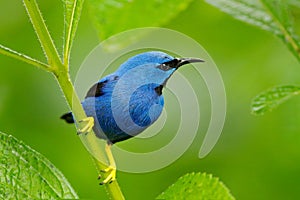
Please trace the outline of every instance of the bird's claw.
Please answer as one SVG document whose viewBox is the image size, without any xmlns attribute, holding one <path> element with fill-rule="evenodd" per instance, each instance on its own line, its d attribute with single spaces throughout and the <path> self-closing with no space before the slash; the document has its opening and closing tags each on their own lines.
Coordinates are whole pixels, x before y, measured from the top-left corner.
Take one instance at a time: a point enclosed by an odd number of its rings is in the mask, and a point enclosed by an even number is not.
<svg viewBox="0 0 300 200">
<path fill-rule="evenodd" d="M 106 168 L 101 170 L 101 172 L 105 173 L 115 170 L 115 168 L 111 166 L 110 166 Z"/>
<path fill-rule="evenodd" d="M 109 183 L 109 184 L 116 180 L 116 168 L 109 166 L 108 168 L 101 170 L 101 172 L 106 173 L 110 172 L 109 173 L 108 175 L 101 183 L 100 181 L 100 185 L 103 185 Z M 100 179 L 103 177 L 100 175 L 99 174 L 98 179 Z"/>
<path fill-rule="evenodd" d="M 88 117 L 86 118 L 85 118 L 79 121 L 79 123 L 87 122 L 86 123 L 86 125 L 82 128 L 77 131 L 78 136 L 80 134 L 87 134 L 92 131 L 92 129 L 94 125 L 94 118 L 92 117 Z"/>
</svg>

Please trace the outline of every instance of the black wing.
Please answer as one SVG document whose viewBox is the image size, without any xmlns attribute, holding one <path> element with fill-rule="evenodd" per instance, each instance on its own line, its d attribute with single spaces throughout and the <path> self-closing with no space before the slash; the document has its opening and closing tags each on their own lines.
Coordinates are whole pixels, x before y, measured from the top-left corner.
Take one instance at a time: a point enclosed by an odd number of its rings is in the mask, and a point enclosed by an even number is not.
<svg viewBox="0 0 300 200">
<path fill-rule="evenodd" d="M 90 88 L 85 97 L 85 98 L 92 97 L 98 97 L 104 94 L 103 90 L 102 90 L 105 85 L 108 81 L 109 80 L 107 80 L 100 82 L 96 83 Z"/>
</svg>

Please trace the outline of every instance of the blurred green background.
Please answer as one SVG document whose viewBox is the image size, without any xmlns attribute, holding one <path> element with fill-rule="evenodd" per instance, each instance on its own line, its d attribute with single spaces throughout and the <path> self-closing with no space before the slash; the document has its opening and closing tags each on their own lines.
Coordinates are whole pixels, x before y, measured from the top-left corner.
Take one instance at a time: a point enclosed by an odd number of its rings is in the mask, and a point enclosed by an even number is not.
<svg viewBox="0 0 300 200">
<path fill-rule="evenodd" d="M 300 161 L 300 97 L 295 97 L 272 112 L 260 117 L 252 116 L 250 112 L 251 99 L 260 92 L 275 85 L 290 84 L 300 84 L 300 64 L 280 41 L 269 33 L 236 20 L 202 1 L 196 1 L 164 27 L 177 30 L 197 40 L 209 53 L 215 61 L 224 79 L 228 102 L 228 108 L 225 126 L 219 141 L 211 153 L 203 159 L 198 159 L 198 152 L 203 136 L 199 133 L 192 145 L 182 157 L 171 165 L 161 170 L 144 174 L 133 174 L 118 172 L 118 180 L 127 199 L 153 199 L 183 174 L 195 171 L 211 173 L 219 177 L 230 189 L 233 195 L 238 199 L 299 199 Z M 44 155 L 60 169 L 68 179 L 81 198 L 106 199 L 104 188 L 98 185 L 96 170 L 92 160 L 75 133 L 75 127 L 66 124 L 59 119 L 60 115 L 69 110 L 54 78 L 50 74 L 23 63 L 4 56 L 0 54 L 0 130 L 13 135 Z M 25 11 L 22 1 L 15 0 L 9 1 L 2 0 L 0 10 L 0 43 L 11 48 L 44 61 L 44 56 Z M 73 77 L 85 57 L 99 42 L 96 31 L 90 21 L 87 8 L 85 5 L 74 44 L 71 60 L 71 73 Z M 62 50 L 63 32 L 63 7 L 60 0 L 38 1 L 41 9 L 57 46 Z M 143 148 L 137 144 L 137 140 L 123 142 L 120 146 L 134 145 L 138 148 Z M 293 10 L 296 17 L 300 18 L 300 11 Z"/>
</svg>

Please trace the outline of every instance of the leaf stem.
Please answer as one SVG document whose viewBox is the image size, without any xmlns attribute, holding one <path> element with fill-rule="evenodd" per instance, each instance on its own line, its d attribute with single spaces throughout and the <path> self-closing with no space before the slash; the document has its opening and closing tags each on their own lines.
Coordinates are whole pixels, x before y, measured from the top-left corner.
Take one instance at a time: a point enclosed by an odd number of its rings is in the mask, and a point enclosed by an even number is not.
<svg viewBox="0 0 300 200">
<path fill-rule="evenodd" d="M 15 51 L 0 44 L 0 54 L 1 54 L 17 59 L 27 63 L 35 66 L 39 68 L 41 68 L 47 71 L 52 71 L 49 65 L 46 64 L 21 53 Z"/>
<path fill-rule="evenodd" d="M 61 66 L 61 61 L 56 48 L 44 21 L 40 11 L 36 2 L 36 0 L 23 0 L 25 6 L 29 16 L 37 35 L 43 49 L 48 61 L 49 65 L 54 68 Z"/>
<path fill-rule="evenodd" d="M 293 36 L 280 21 L 274 14 L 271 10 L 271 9 L 267 3 L 263 0 L 261 2 L 265 8 L 266 10 L 269 14 L 274 20 L 274 21 L 278 26 L 284 37 L 281 37 L 281 38 L 286 45 L 287 43 L 287 45 L 298 60 L 300 63 L 300 47 L 299 45 Z"/>
<path fill-rule="evenodd" d="M 67 33 L 65 40 L 64 51 L 64 64 L 67 65 L 69 64 L 69 59 L 71 44 L 72 40 L 71 42 L 71 37 L 72 33 L 75 13 L 77 5 L 77 0 L 74 0 L 72 11 L 71 18 L 69 23 L 68 30 L 64 30 L 68 32 Z"/>
</svg>

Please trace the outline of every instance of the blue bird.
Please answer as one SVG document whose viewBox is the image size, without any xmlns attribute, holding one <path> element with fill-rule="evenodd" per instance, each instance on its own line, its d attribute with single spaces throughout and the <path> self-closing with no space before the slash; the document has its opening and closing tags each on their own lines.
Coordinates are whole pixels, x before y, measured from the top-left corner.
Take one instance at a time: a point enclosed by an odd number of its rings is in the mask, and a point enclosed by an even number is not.
<svg viewBox="0 0 300 200">
<path fill-rule="evenodd" d="M 87 93 L 82 103 L 84 109 L 88 118 L 83 120 L 87 122 L 87 126 L 79 132 L 88 132 L 93 129 L 97 137 L 107 141 L 106 151 L 109 159 L 110 165 L 104 172 L 110 172 L 106 179 L 99 184 L 104 184 L 115 180 L 116 172 L 116 167 L 110 149 L 111 145 L 117 142 L 123 141 L 135 136 L 143 131 L 157 120 L 163 110 L 164 102 L 164 98 L 162 94 L 163 89 L 169 79 L 178 68 L 186 64 L 197 62 L 204 62 L 203 60 L 195 58 L 176 58 L 160 51 L 151 51 L 135 55 L 125 62 L 113 73 L 106 76 L 92 86 Z M 60 117 L 70 123 L 74 123 L 72 113 L 68 113 Z"/>
</svg>

